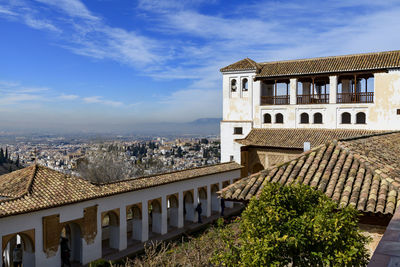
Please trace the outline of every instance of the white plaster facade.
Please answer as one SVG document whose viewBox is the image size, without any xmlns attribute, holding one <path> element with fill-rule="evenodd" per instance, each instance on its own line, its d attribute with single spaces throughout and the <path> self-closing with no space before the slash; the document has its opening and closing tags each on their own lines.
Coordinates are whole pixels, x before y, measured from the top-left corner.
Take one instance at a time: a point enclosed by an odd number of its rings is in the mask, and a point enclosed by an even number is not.
<svg viewBox="0 0 400 267">
<path fill-rule="evenodd" d="M 240 169 L 225 172 L 212 174 L 153 187 L 137 191 L 129 192 L 68 205 L 23 214 L 0 218 L 0 240 L 6 235 L 23 232 L 31 229 L 35 230 L 34 243 L 35 251 L 34 260 L 25 263 L 24 266 L 61 266 L 60 247 L 55 255 L 48 257 L 44 251 L 43 240 L 43 217 L 59 214 L 60 218 L 60 223 L 75 220 L 83 217 L 83 213 L 85 208 L 97 205 L 97 234 L 93 243 L 88 245 L 82 237 L 74 238 L 79 245 L 72 249 L 77 256 L 83 265 L 102 257 L 102 240 L 105 236 L 110 237 L 114 234 L 113 241 L 118 243 L 112 245 L 119 250 L 127 249 L 127 229 L 135 229 L 132 239 L 139 239 L 143 242 L 149 239 L 149 219 L 148 204 L 150 200 L 161 199 L 161 214 L 153 215 L 153 232 L 155 230 L 164 235 L 168 230 L 168 205 L 167 200 L 169 195 L 178 195 L 178 208 L 170 212 L 176 219 L 171 226 L 180 228 L 184 226 L 183 196 L 185 192 L 193 192 L 193 202 L 191 206 L 193 221 L 197 221 L 197 216 L 194 212 L 194 207 L 196 207 L 199 200 L 198 193 L 199 189 L 207 191 L 205 200 L 203 191 L 202 195 L 203 215 L 209 217 L 212 211 L 218 212 L 220 208 L 219 200 L 217 204 L 216 189 L 220 190 L 224 184 L 231 183 L 240 176 Z M 101 214 L 119 208 L 119 225 L 102 233 Z M 135 204 L 141 204 L 141 219 L 132 221 L 128 228 L 127 221 L 126 207 Z M 0 261 L 0 267 L 2 267 L 4 262 Z M 28 253 L 24 252 L 24 256 L 28 257 Z M 0 251 L 2 256 L 4 251 Z"/>
<path fill-rule="evenodd" d="M 261 79 L 254 79 L 256 71 L 223 71 L 223 119 L 221 123 L 221 159 L 223 163 L 232 160 L 240 163 L 240 146 L 233 140 L 243 138 L 254 128 L 312 128 L 335 129 L 357 129 L 380 130 L 400 130 L 400 86 L 400 72 L 397 68 L 386 71 L 373 73 L 374 99 L 373 103 L 337 103 L 338 78 L 342 74 L 332 75 L 326 75 L 329 79 L 329 101 L 325 104 L 297 104 L 297 96 L 298 78 L 293 76 L 286 79 L 290 81 L 288 85 L 289 103 L 283 105 L 261 104 L 261 87 L 266 86 Z M 242 79 L 247 76 L 249 82 L 248 91 L 243 91 L 239 82 L 236 92 L 232 92 L 231 85 L 232 79 Z M 356 124 L 356 115 L 359 111 L 366 114 L 366 124 Z M 351 124 L 342 124 L 341 117 L 344 112 L 351 113 Z M 323 122 L 318 124 L 312 122 L 315 113 L 322 113 Z M 306 124 L 300 122 L 301 113 L 308 113 L 310 122 Z M 263 118 L 266 113 L 270 114 L 272 119 L 271 123 L 264 123 Z M 342 80 L 342 92 L 346 92 L 349 85 L 348 81 Z M 243 127 L 242 135 L 234 134 L 234 127 Z M 278 113 L 283 115 L 283 123 L 277 123 L 275 118 Z"/>
</svg>

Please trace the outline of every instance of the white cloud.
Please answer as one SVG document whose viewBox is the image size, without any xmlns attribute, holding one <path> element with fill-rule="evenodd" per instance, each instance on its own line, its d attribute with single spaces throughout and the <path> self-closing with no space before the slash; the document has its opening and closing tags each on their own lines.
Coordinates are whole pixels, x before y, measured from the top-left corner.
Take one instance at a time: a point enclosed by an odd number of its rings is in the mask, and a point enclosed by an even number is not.
<svg viewBox="0 0 400 267">
<path fill-rule="evenodd" d="M 146 15 L 141 18 L 158 26 L 151 29 L 135 30 L 134 25 L 128 29 L 112 26 L 98 14 L 91 12 L 80 0 L 37 0 L 51 12 L 56 11 L 59 18 L 51 16 L 45 21 L 41 15 L 42 9 L 35 9 L 26 1 L 22 1 L 25 5 L 24 14 L 28 14 L 38 24 L 25 22 L 28 26 L 52 32 L 57 32 L 45 23 L 63 31 L 56 34 L 59 45 L 68 49 L 74 53 L 99 60 L 111 60 L 134 67 L 139 74 L 166 80 L 180 79 L 189 80 L 188 85 L 177 88 L 166 88 L 172 93 L 160 101 L 139 102 L 134 105 L 107 99 L 101 96 L 55 95 L 58 99 L 75 101 L 80 103 L 105 105 L 127 109 L 137 109 L 137 116 L 147 116 L 147 120 L 189 120 L 200 117 L 219 117 L 221 113 L 221 76 L 219 68 L 246 57 L 259 61 L 277 60 L 398 49 L 400 25 L 400 4 L 394 0 L 382 1 L 364 0 L 348 1 L 325 1 L 323 5 L 318 1 L 293 2 L 289 1 L 256 1 L 239 5 L 219 11 L 204 13 L 198 7 L 209 2 L 202 0 L 183 1 L 139 0 L 138 5 L 140 11 Z M 0 8 L 0 16 L 22 16 L 22 11 L 5 6 Z"/>
<path fill-rule="evenodd" d="M 18 14 L 4 7 L 0 6 L 0 14 L 8 15 L 12 16 L 16 16 Z"/>
<path fill-rule="evenodd" d="M 48 30 L 56 32 L 60 32 L 62 31 L 49 22 L 44 20 L 41 20 L 33 18 L 29 15 L 26 15 L 25 18 L 25 23 L 29 26 L 35 29 L 39 29 L 40 30 L 45 29 L 43 30 Z"/>
<path fill-rule="evenodd" d="M 61 99 L 66 100 L 74 100 L 79 98 L 79 96 L 78 95 L 70 94 L 62 94 L 58 97 Z"/>
<path fill-rule="evenodd" d="M 90 97 L 85 97 L 84 96 L 83 101 L 90 104 L 102 104 L 115 107 L 120 107 L 124 105 L 122 102 L 109 100 L 104 99 L 102 96 L 92 96 Z"/>
<path fill-rule="evenodd" d="M 91 14 L 91 13 L 81 1 L 77 0 L 35 0 L 38 2 L 50 5 L 55 7 L 61 10 L 66 13 L 70 16 L 73 17 L 77 17 L 85 19 L 94 20 L 99 20 L 99 18 Z"/>
</svg>

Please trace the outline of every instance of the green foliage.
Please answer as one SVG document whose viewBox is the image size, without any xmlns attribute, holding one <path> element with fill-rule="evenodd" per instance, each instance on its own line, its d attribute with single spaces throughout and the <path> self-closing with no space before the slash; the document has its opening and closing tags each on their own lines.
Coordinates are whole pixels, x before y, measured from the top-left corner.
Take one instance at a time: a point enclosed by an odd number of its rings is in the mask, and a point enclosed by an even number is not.
<svg viewBox="0 0 400 267">
<path fill-rule="evenodd" d="M 259 199 L 253 198 L 242 215 L 238 240 L 233 240 L 231 230 L 227 228 L 221 230 L 226 249 L 216 254 L 213 259 L 213 264 L 227 266 L 361 266 L 367 265 L 369 256 L 365 246 L 370 239 L 362 235 L 358 228 L 357 221 L 358 212 L 353 207 L 348 207 L 338 210 L 336 204 L 322 193 L 304 185 L 285 186 L 275 183 L 270 183 L 265 186 Z"/>
<path fill-rule="evenodd" d="M 103 259 L 99 259 L 99 260 L 94 261 L 89 264 L 90 267 L 108 267 L 112 266 L 112 263 L 109 261 L 107 261 Z"/>
</svg>

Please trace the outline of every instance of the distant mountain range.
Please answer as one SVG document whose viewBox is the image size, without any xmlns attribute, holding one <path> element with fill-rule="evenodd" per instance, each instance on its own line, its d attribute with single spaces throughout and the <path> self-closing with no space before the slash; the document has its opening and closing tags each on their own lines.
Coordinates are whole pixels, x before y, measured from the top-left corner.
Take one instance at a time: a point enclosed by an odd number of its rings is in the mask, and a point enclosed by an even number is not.
<svg viewBox="0 0 400 267">
<path fill-rule="evenodd" d="M 133 131 L 137 133 L 160 134 L 170 134 L 193 135 L 220 135 L 220 124 L 221 118 L 201 118 L 190 122 L 180 123 L 163 122 L 161 123 L 150 123 L 142 124 L 134 126 Z"/>
<path fill-rule="evenodd" d="M 218 135 L 220 134 L 220 124 L 221 118 L 200 118 L 193 121 L 180 123 L 174 122 L 164 122 L 134 123 L 121 126 L 114 126 L 100 130 L 96 130 L 92 131 L 88 130 L 84 131 L 76 131 L 72 129 L 69 130 L 62 128 L 56 130 L 52 129 L 13 130 L 9 130 L 9 132 L 0 133 L 0 144 L 14 143 L 16 137 L 21 138 L 29 138 L 34 136 L 39 137 L 45 135 L 49 135 L 49 137 L 64 136 L 84 137 L 93 136 L 100 136 L 129 135 L 134 134 L 155 136 L 166 135 L 191 135 L 195 136 Z"/>
</svg>

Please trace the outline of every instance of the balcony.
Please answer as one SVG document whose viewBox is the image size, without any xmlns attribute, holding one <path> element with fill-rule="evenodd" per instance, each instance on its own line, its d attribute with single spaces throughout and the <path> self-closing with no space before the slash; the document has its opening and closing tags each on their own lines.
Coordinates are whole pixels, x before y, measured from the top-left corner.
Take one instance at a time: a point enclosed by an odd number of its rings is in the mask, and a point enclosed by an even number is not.
<svg viewBox="0 0 400 267">
<path fill-rule="evenodd" d="M 355 93 L 337 93 L 337 102 L 338 104 L 343 103 L 373 103 L 374 101 L 374 92 L 359 92 Z"/>
<path fill-rule="evenodd" d="M 313 94 L 315 95 L 310 94 L 304 95 L 297 95 L 297 104 L 328 104 L 329 102 L 329 94 Z"/>
<path fill-rule="evenodd" d="M 289 104 L 289 100 L 290 96 L 288 95 L 281 95 L 277 96 L 261 96 L 261 105 L 287 105 Z"/>
</svg>

